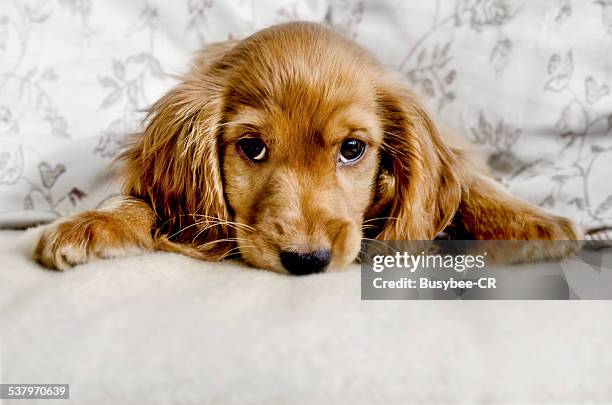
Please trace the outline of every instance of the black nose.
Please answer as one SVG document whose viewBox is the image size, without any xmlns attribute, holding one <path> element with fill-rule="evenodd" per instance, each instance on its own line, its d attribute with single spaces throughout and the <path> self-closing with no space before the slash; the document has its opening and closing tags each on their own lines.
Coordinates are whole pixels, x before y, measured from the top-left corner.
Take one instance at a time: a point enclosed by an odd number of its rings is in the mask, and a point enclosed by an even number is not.
<svg viewBox="0 0 612 405">
<path fill-rule="evenodd" d="M 330 262 L 331 260 L 331 252 L 328 250 L 320 250 L 316 251 L 304 253 L 285 251 L 280 253 L 280 260 L 284 267 L 293 275 L 305 275 L 315 273 L 323 272 Z"/>
</svg>

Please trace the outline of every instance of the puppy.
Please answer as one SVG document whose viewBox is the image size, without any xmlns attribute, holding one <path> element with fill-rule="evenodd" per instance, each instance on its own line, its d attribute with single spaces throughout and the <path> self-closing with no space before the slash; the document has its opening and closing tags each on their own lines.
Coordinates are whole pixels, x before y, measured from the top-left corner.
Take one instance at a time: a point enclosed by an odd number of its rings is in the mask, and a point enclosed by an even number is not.
<svg viewBox="0 0 612 405">
<path fill-rule="evenodd" d="M 84 212 L 54 223 L 42 234 L 34 258 L 50 268 L 63 269 L 99 258 L 117 257 L 143 251 L 160 250 L 178 252 L 205 260 L 219 260 L 238 254 L 251 266 L 294 274 L 306 274 L 345 266 L 355 261 L 364 238 L 383 240 L 429 240 L 445 229 L 464 238 L 516 240 L 574 240 L 580 238 L 579 230 L 569 221 L 512 196 L 474 164 L 465 149 L 442 134 L 401 77 L 378 64 L 365 50 L 331 29 L 313 23 L 291 23 L 268 28 L 241 41 L 213 44 L 198 55 L 191 70 L 178 85 L 153 105 L 146 128 L 121 156 L 124 198 L 100 210 Z M 535 249 L 525 255 L 554 258 L 568 253 L 564 250 L 542 252 Z"/>
</svg>

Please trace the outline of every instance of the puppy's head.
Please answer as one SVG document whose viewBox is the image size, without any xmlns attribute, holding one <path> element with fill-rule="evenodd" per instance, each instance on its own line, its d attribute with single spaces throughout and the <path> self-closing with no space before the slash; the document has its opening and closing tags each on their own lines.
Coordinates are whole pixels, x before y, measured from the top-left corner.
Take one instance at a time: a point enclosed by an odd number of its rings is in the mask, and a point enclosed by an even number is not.
<svg viewBox="0 0 612 405">
<path fill-rule="evenodd" d="M 450 151 L 443 145 L 431 121 L 404 86 L 369 57 L 361 48 L 329 29 L 313 24 L 295 23 L 266 29 L 236 44 L 219 45 L 206 51 L 187 78 L 154 106 L 152 119 L 140 141 L 127 152 L 127 192 L 149 200 L 164 222 L 159 226 L 166 239 L 193 244 L 198 252 L 208 258 L 221 258 L 237 250 L 250 265 L 300 275 L 345 266 L 357 257 L 364 234 L 381 239 L 430 239 L 449 222 L 459 202 L 459 185 L 451 169 L 453 161 Z M 441 198 L 436 191 L 444 186 L 448 191 Z"/>
</svg>

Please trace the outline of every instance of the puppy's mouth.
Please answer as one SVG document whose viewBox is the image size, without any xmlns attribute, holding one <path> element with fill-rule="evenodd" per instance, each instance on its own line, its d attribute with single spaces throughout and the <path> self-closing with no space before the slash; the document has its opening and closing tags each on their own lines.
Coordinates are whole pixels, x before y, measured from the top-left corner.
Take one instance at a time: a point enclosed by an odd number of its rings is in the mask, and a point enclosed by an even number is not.
<svg viewBox="0 0 612 405">
<path fill-rule="evenodd" d="M 356 259 L 361 246 L 361 235 L 352 232 L 352 227 L 347 227 L 348 230 L 328 243 L 288 243 L 281 238 L 277 240 L 262 232 L 242 230 L 237 230 L 237 247 L 243 260 L 248 264 L 254 267 L 292 275 L 301 276 L 339 270 L 345 267 Z"/>
<path fill-rule="evenodd" d="M 320 273 L 324 272 L 330 268 L 334 257 L 332 250 L 328 248 L 315 248 L 307 245 L 299 246 L 290 246 L 282 248 L 260 236 L 260 242 L 253 242 L 254 234 L 249 237 L 250 245 L 246 245 L 242 242 L 243 238 L 238 238 L 238 249 L 243 259 L 249 264 L 255 267 L 298 276 Z"/>
</svg>

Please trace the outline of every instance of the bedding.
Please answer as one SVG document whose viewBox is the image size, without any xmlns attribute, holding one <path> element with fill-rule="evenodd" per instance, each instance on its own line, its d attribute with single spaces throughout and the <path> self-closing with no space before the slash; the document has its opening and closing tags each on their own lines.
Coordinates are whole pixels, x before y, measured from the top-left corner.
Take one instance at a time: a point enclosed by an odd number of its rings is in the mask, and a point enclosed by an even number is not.
<svg viewBox="0 0 612 405">
<path fill-rule="evenodd" d="M 610 301 L 559 302 L 553 301 L 361 301 L 360 271 L 356 267 L 342 273 L 325 273 L 300 278 L 253 270 L 234 262 L 208 263 L 173 254 L 161 253 L 95 262 L 62 273 L 45 270 L 28 258 L 40 228 L 24 231 L 0 231 L 0 381 L 4 383 L 70 383 L 70 400 L 52 403 L 105 404 L 247 404 L 251 403 L 308 404 L 503 403 L 609 403 L 612 398 L 612 353 L 609 349 L 612 332 Z M 608 272 L 612 267 L 612 255 L 608 254 L 602 263 Z"/>
<path fill-rule="evenodd" d="M 431 1 L 307 0 L 302 1 L 186 0 L 167 2 L 160 0 L 21 0 L 0 2 L 0 227 L 24 227 L 98 205 L 119 191 L 109 165 L 126 143 L 126 135 L 139 129 L 147 107 L 176 82 L 172 75 L 184 72 L 194 51 L 207 43 L 242 37 L 270 24 L 300 19 L 327 22 L 359 41 L 386 64 L 403 72 L 439 121 L 459 130 L 485 151 L 492 170 L 513 192 L 591 227 L 612 224 L 612 191 L 609 180 L 612 167 L 612 60 L 606 56 L 612 40 L 609 2 L 476 0 Z M 0 383 L 70 383 L 71 403 L 222 403 L 385 404 L 461 402 L 611 402 L 612 353 L 610 349 L 612 309 L 606 300 L 575 303 L 520 301 L 465 302 L 361 301 L 358 266 L 343 272 L 294 278 L 246 268 L 238 262 L 209 263 L 165 252 L 91 263 L 63 273 L 45 270 L 30 259 L 40 228 L 23 231 L 0 231 Z M 612 268 L 609 254 L 603 267 Z"/>
<path fill-rule="evenodd" d="M 126 134 L 139 130 L 145 109 L 176 81 L 171 75 L 185 72 L 193 52 L 208 43 L 245 36 L 267 25 L 299 19 L 321 21 L 334 26 L 369 49 L 378 59 L 401 72 L 410 81 L 439 122 L 454 127 L 480 147 L 497 177 L 518 195 L 592 227 L 612 224 L 612 192 L 608 178 L 612 168 L 612 59 L 606 56 L 612 40 L 609 2 L 582 2 L 567 0 L 524 2 L 506 0 L 404 1 L 331 0 L 327 1 L 244 1 L 188 0 L 175 2 L 140 0 L 127 3 L 119 0 L 26 0 L 0 3 L 0 227 L 25 226 L 98 205 L 119 190 L 108 167 L 126 142 Z"/>
</svg>

